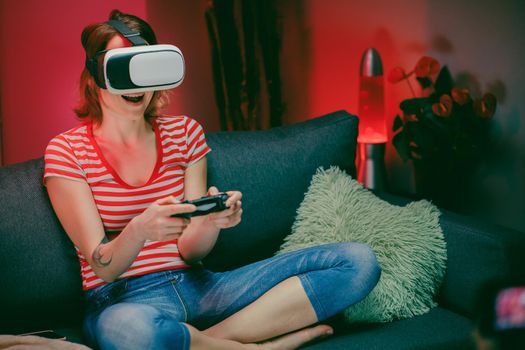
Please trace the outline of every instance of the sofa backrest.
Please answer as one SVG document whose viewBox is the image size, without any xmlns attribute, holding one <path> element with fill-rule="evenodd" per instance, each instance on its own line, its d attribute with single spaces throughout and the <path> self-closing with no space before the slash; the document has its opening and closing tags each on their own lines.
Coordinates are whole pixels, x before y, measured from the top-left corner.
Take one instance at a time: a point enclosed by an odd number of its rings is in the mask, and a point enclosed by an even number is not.
<svg viewBox="0 0 525 350">
<path fill-rule="evenodd" d="M 290 231 L 296 212 L 313 175 L 318 167 L 336 165 L 355 175 L 354 161 L 356 146 L 358 119 L 345 112 L 342 111 L 296 124 L 264 131 L 214 133 L 205 135 L 212 151 L 208 157 L 208 182 L 222 190 L 239 190 L 243 192 L 243 221 L 239 226 L 222 232 L 215 248 L 205 262 L 208 267 L 217 270 L 229 269 L 271 256 L 278 249 L 284 238 Z M 79 264 L 72 244 L 62 228 L 52 209 L 45 189 L 42 185 L 43 159 L 37 159 L 0 169 L 0 333 L 26 331 L 59 326 L 73 321 L 79 321 L 82 316 L 82 295 Z"/>
<path fill-rule="evenodd" d="M 66 235 L 54 213 L 42 183 L 43 159 L 36 159 L 0 169 L 0 333 L 15 333 L 41 329 L 54 325 L 67 324 L 73 319 L 78 320 L 82 314 L 82 296 L 79 264 L 72 243 Z"/>
<path fill-rule="evenodd" d="M 217 186 L 221 190 L 240 190 L 243 194 L 243 218 L 239 226 L 222 231 L 214 250 L 205 261 L 207 267 L 216 270 L 226 270 L 269 257 L 274 254 L 290 231 L 298 208 L 318 167 L 339 166 L 355 177 L 355 159 L 358 119 L 342 111 L 325 116 L 313 119 L 300 123 L 263 131 L 234 132 L 210 134 L 206 135 L 208 143 L 212 150 L 208 157 L 208 184 Z"/>
</svg>

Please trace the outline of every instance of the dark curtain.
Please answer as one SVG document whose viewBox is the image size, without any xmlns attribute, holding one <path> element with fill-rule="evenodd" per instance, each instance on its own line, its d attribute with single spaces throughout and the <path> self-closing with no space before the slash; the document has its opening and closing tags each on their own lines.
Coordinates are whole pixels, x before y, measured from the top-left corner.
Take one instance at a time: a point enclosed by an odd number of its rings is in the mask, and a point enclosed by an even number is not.
<svg viewBox="0 0 525 350">
<path fill-rule="evenodd" d="M 212 51 L 212 61 L 216 101 L 219 112 L 221 126 L 222 130 L 258 130 L 281 125 L 282 121 L 283 104 L 281 90 L 280 65 L 280 47 L 281 39 L 277 11 L 276 0 L 263 1 L 259 0 L 210 0 L 206 13 L 206 19 Z"/>
</svg>

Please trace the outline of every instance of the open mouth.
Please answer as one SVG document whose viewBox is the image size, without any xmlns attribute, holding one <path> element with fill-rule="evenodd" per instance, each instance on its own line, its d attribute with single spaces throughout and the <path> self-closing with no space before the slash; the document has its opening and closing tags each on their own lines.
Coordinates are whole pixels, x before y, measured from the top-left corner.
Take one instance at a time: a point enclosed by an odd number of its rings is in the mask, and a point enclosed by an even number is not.
<svg viewBox="0 0 525 350">
<path fill-rule="evenodd" d="M 144 94 L 140 94 L 142 95 L 122 95 L 122 98 L 127 101 L 133 103 L 140 103 L 144 98 Z"/>
</svg>

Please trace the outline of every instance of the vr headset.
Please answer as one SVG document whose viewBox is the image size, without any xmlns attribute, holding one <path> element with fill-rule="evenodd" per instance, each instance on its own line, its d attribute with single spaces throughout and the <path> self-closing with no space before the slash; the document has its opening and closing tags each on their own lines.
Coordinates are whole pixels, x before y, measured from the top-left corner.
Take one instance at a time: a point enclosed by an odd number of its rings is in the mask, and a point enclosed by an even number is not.
<svg viewBox="0 0 525 350">
<path fill-rule="evenodd" d="M 134 31 L 121 21 L 111 20 L 106 23 L 112 26 L 134 46 L 107 50 L 97 52 L 93 58 L 86 60 L 86 67 L 100 88 L 105 89 L 114 94 L 124 94 L 175 88 L 182 83 L 185 72 L 184 58 L 179 48 L 172 45 L 150 45 L 141 37 L 139 32 Z"/>
</svg>

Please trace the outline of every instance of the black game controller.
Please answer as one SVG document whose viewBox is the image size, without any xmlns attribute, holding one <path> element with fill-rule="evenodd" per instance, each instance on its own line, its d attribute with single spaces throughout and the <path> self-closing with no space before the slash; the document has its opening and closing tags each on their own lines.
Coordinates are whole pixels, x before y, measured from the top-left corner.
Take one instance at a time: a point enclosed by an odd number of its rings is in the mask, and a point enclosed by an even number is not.
<svg viewBox="0 0 525 350">
<path fill-rule="evenodd" d="M 192 217 L 206 215 L 213 212 L 217 212 L 230 208 L 226 206 L 226 200 L 230 197 L 225 193 L 221 193 L 213 196 L 204 196 L 198 199 L 192 200 L 186 200 L 181 202 L 180 204 L 192 204 L 197 207 L 196 211 L 187 213 L 180 213 L 172 215 L 172 217 L 182 217 L 188 219 Z"/>
</svg>

